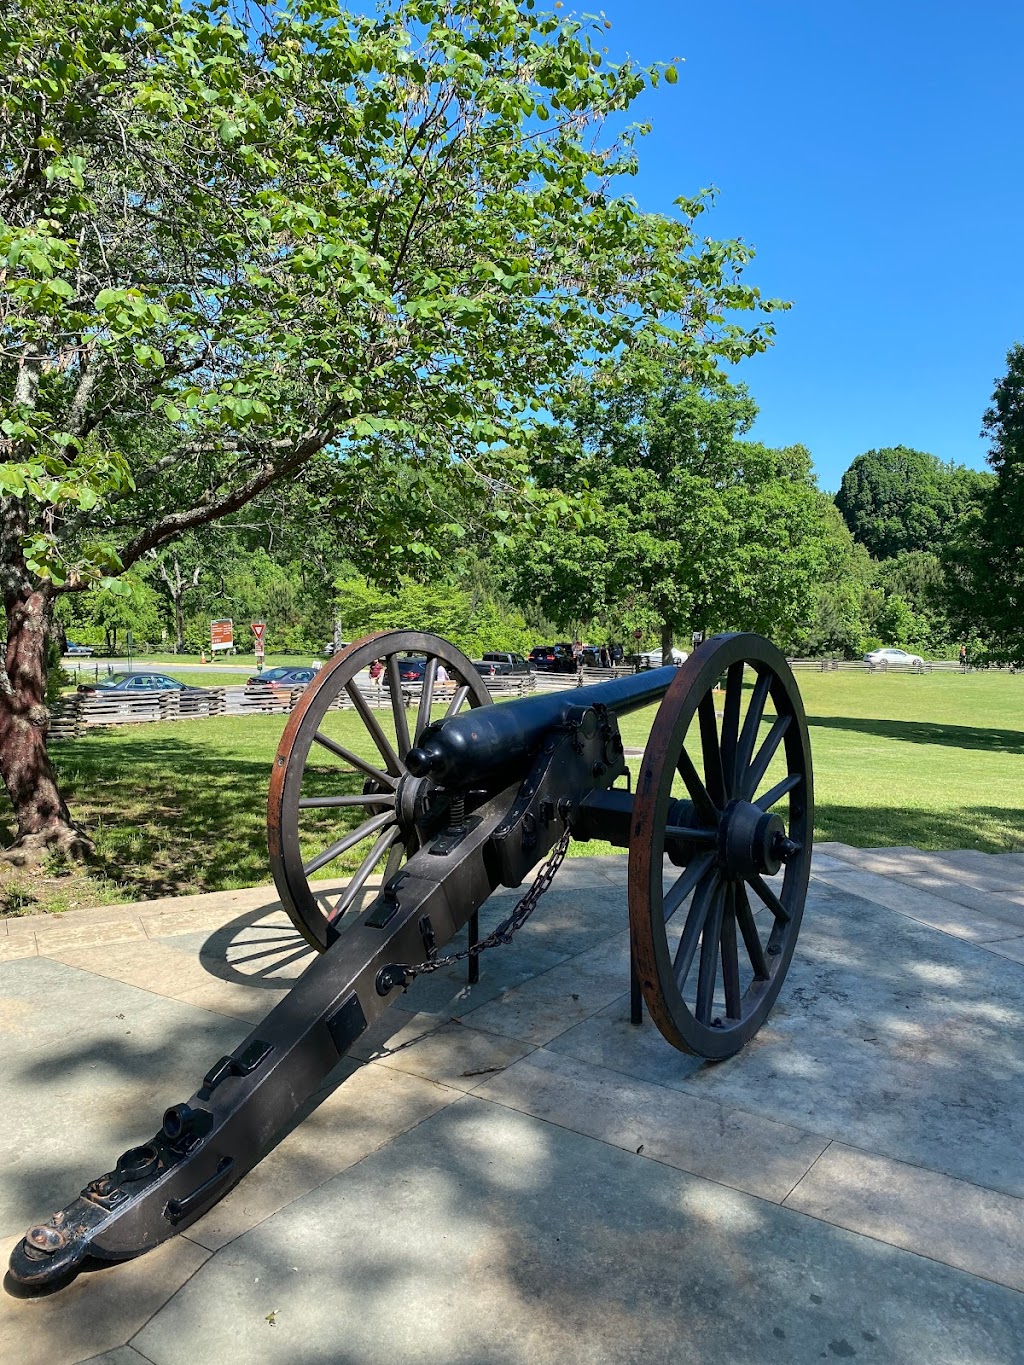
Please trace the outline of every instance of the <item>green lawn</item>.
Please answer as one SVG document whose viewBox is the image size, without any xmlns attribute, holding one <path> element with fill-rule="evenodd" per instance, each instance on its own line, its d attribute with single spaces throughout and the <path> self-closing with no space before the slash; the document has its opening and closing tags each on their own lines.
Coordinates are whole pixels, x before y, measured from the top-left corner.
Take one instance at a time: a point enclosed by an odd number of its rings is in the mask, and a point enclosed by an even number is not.
<svg viewBox="0 0 1024 1365">
<path fill-rule="evenodd" d="M 864 846 L 909 845 L 932 849 L 970 847 L 993 852 L 1024 848 L 1024 677 L 992 674 L 867 675 L 801 673 L 798 677 L 810 723 L 817 797 L 816 838 Z M 72 904 L 124 896 L 133 898 L 252 885 L 268 879 L 264 826 L 267 774 L 286 718 L 250 716 L 94 730 L 78 740 L 53 746 L 72 809 L 92 830 L 98 846 L 92 886 L 76 886 Z M 309 791 L 358 791 L 362 780 L 328 759 L 313 775 Z M 324 728 L 369 757 L 373 752 L 354 712 L 331 713 Z M 316 812 L 304 829 L 304 849 L 314 852 L 338 835 L 336 812 Z M 627 748 L 644 745 L 654 709 L 623 718 L 621 727 Z M 0 806 L 0 843 L 10 838 L 9 812 Z M 576 845 L 581 855 L 595 847 Z"/>
<path fill-rule="evenodd" d="M 198 655 L 163 653 L 148 654 L 144 656 L 133 656 L 133 663 L 136 668 L 165 669 L 167 665 L 173 665 L 177 668 L 212 668 L 219 661 L 242 667 L 251 667 L 255 672 L 255 656 L 250 650 L 225 657 L 220 651 L 213 656 L 207 650 L 208 666 L 201 665 Z M 265 658 L 265 667 L 286 666 L 309 666 L 318 656 L 311 653 L 299 654 L 268 654 Z"/>
</svg>

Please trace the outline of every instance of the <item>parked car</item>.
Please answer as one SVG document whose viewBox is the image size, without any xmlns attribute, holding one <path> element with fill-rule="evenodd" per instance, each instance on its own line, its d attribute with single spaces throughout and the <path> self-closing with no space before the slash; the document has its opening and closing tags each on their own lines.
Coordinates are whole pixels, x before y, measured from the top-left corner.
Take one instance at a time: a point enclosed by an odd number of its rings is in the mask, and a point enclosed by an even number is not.
<svg viewBox="0 0 1024 1365">
<path fill-rule="evenodd" d="M 277 666 L 247 678 L 247 685 L 265 685 L 285 689 L 307 686 L 318 670 L 311 667 L 285 666 Z"/>
<path fill-rule="evenodd" d="M 485 652 L 480 660 L 474 660 L 473 664 L 482 677 L 507 676 L 528 676 L 534 671 L 533 666 L 521 654 L 500 652 Z"/>
<path fill-rule="evenodd" d="M 91 683 L 78 684 L 77 692 L 87 696 L 104 695 L 112 693 L 122 693 L 130 695 L 143 695 L 157 692 L 177 690 L 193 694 L 205 694 L 206 688 L 184 683 L 180 680 L 164 674 L 151 672 L 116 672 L 107 678 Z"/>
<path fill-rule="evenodd" d="M 65 652 L 65 657 L 90 657 L 94 652 L 92 647 L 81 644 L 68 640 Z"/>
<path fill-rule="evenodd" d="M 922 657 L 894 647 L 884 647 L 869 652 L 864 655 L 864 661 L 874 668 L 882 664 L 889 666 L 900 665 L 914 667 L 923 667 L 923 661 Z"/>
<path fill-rule="evenodd" d="M 410 656 L 398 659 L 398 668 L 400 680 L 404 682 L 422 682 L 427 660 L 425 656 Z M 384 672 L 381 680 L 385 686 L 389 685 L 388 673 Z"/>
<path fill-rule="evenodd" d="M 663 666 L 663 651 L 659 649 L 639 653 L 636 657 L 640 668 L 645 669 L 657 668 Z M 687 652 L 674 647 L 669 652 L 669 657 L 665 662 L 677 665 L 682 664 L 689 657 Z"/>
<path fill-rule="evenodd" d="M 529 663 L 536 671 L 547 672 L 573 672 L 575 668 L 571 652 L 571 646 L 561 645 L 540 645 L 531 650 L 529 657 Z"/>
</svg>

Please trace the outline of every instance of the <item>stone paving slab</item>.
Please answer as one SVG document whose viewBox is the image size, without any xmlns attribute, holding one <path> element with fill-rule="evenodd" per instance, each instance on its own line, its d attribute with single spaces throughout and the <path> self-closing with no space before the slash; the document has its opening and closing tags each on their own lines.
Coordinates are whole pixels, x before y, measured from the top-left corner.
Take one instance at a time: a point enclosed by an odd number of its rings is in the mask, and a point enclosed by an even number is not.
<svg viewBox="0 0 1024 1365">
<path fill-rule="evenodd" d="M 554 1052 L 766 1118 L 1024 1198 L 1024 974 L 1019 965 L 859 897 L 813 882 L 798 946 L 782 995 L 767 1023 L 737 1058 L 717 1067 L 673 1052 L 653 1028 L 634 1029 L 629 1022 L 625 995 L 547 1044 Z"/>
<path fill-rule="evenodd" d="M 1024 1296 L 982 1279 L 625 1152 L 568 1130 L 468 1095 L 223 1249 L 132 1340 L 155 1365 L 193 1365 L 197 1340 L 212 1360 L 395 1362 L 411 1360 L 449 1365 L 678 1362 L 682 1365 L 776 1365 L 841 1358 L 902 1365 L 1013 1360 L 1024 1335 Z"/>
<path fill-rule="evenodd" d="M 781 1362 L 858 1357 L 864 1361 L 1024 1362 L 1024 970 L 1013 925 L 899 876 L 864 870 L 834 844 L 817 853 L 804 925 L 790 977 L 768 1024 L 739 1057 L 713 1067 L 673 1051 L 650 1024 L 629 1025 L 624 858 L 572 859 L 515 946 L 485 955 L 480 985 L 467 987 L 462 965 L 422 980 L 363 1037 L 257 1169 L 186 1234 L 138 1261 L 80 1277 L 69 1290 L 37 1302 L 0 1297 L 0 1361 L 230 1361 L 608 1361 Z M 5 1256 L 28 1222 L 62 1203 L 128 1145 L 151 1135 L 166 1104 L 189 1095 L 199 1076 L 280 998 L 311 956 L 266 888 L 73 914 L 48 925 L 13 919 L 0 927 L 0 1232 Z M 484 932 L 506 914 L 517 893 L 498 894 L 481 914 Z M 39 1135 L 39 1099 L 45 1097 L 48 1130 Z"/>
<path fill-rule="evenodd" d="M 146 1256 L 115 1268 L 82 1275 L 62 1292 L 42 1299 L 15 1299 L 4 1293 L 0 1299 L 0 1359 L 8 1365 L 70 1365 L 111 1351 L 129 1341 L 211 1256 L 207 1250 L 181 1236 L 161 1245 Z M 11 1252 L 24 1233 L 24 1229 L 0 1240 L 0 1257 L 5 1268 Z M 197 1345 L 195 1360 L 204 1359 Z"/>
<path fill-rule="evenodd" d="M 1018 1290 L 1024 1290 L 1024 1201 L 1005 1197 L 971 1183 L 832 1143 L 785 1199 L 787 1207 L 796 1208 L 834 1224 L 865 1233 Z"/>
</svg>

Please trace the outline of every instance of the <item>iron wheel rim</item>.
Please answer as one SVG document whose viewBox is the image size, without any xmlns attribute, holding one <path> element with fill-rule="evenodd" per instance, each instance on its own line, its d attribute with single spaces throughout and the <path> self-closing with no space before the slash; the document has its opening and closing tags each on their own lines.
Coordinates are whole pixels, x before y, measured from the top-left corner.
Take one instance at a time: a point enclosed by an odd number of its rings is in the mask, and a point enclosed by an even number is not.
<svg viewBox="0 0 1024 1365">
<path fill-rule="evenodd" d="M 446 714 L 457 714 L 467 703 L 472 709 L 494 701 L 467 656 L 446 641 L 425 632 L 397 631 L 373 634 L 351 644 L 323 667 L 305 690 L 284 731 L 273 764 L 268 797 L 268 847 L 273 877 L 284 908 L 303 938 L 316 950 L 323 952 L 358 915 L 351 913 L 387 854 L 382 883 L 389 881 L 416 848 L 415 834 L 400 820 L 397 805 L 398 784 L 407 772 L 404 760 L 430 718 L 435 696 L 437 666 L 443 664 L 455 686 Z M 345 807 L 364 808 L 370 813 L 356 828 L 366 830 L 358 840 L 349 841 L 353 830 L 342 835 L 333 857 L 302 860 L 300 811 L 316 806 L 322 809 L 343 802 Z M 341 773 L 364 773 L 364 793 L 331 798 L 304 796 L 302 789 L 313 747 L 317 742 L 343 760 L 360 759 Z M 332 705 L 346 694 L 378 755 L 376 766 L 319 729 Z M 362 862 L 333 905 L 309 886 L 314 874 L 345 853 L 372 838 Z M 384 659 L 391 700 L 390 711 L 395 728 L 394 738 L 386 734 L 354 679 L 376 659 Z M 427 661 L 411 723 L 402 697 L 415 685 L 402 688 L 398 663 L 400 654 L 424 654 Z"/>
<path fill-rule="evenodd" d="M 629 913 L 634 960 L 647 1007 L 663 1035 L 677 1048 L 713 1060 L 734 1055 L 763 1025 L 783 985 L 794 952 L 806 898 L 813 838 L 813 773 L 805 713 L 796 682 L 780 650 L 751 633 L 716 636 L 697 649 L 681 667 L 661 703 L 638 774 L 629 855 Z M 780 890 L 771 887 L 763 875 L 753 879 L 733 860 L 726 827 L 740 804 L 770 814 L 785 796 L 787 808 L 783 837 L 798 848 L 788 856 Z M 667 824 L 676 774 L 682 778 L 696 818 L 700 841 L 667 892 L 664 885 Z M 762 792 L 771 762 L 780 751 L 784 756 L 786 790 L 776 796 L 779 780 Z M 745 668 L 755 675 L 746 717 L 740 723 Z M 717 726 L 713 686 L 725 675 L 721 728 Z M 769 700 L 775 708 L 775 723 L 761 744 L 759 734 Z M 686 743 L 696 721 L 701 765 L 689 756 Z M 763 909 L 772 917 L 768 934 L 763 934 L 755 919 Z M 742 958 L 734 965 L 734 954 L 745 955 L 750 978 L 742 991 Z M 680 936 L 673 946 L 668 923 L 675 919 Z M 758 707 L 757 719 L 748 727 L 746 718 Z"/>
</svg>

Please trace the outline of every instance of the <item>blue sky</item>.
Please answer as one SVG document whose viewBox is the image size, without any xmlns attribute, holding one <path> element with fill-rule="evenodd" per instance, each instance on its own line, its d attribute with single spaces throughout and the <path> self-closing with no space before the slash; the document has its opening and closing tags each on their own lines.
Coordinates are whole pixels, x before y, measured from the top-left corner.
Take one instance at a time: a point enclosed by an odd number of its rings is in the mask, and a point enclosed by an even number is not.
<svg viewBox="0 0 1024 1365">
<path fill-rule="evenodd" d="M 980 468 L 988 446 L 979 437 L 981 418 L 1012 342 L 1024 339 L 1024 98 L 1024 7 L 1019 0 L 830 2 L 826 0 L 719 0 L 700 4 L 653 0 L 605 0 L 610 58 L 628 54 L 643 62 L 681 57 L 678 84 L 649 93 L 634 111 L 655 126 L 639 147 L 641 171 L 633 190 L 643 208 L 668 212 L 674 197 L 713 184 L 720 191 L 716 209 L 702 220 L 714 237 L 741 236 L 758 248 L 747 277 L 769 294 L 789 298 L 794 309 L 779 317 L 776 346 L 737 368 L 762 410 L 753 436 L 773 445 L 803 442 L 812 451 L 821 486 L 833 491 L 853 456 L 869 448 L 902 443 Z"/>
</svg>

